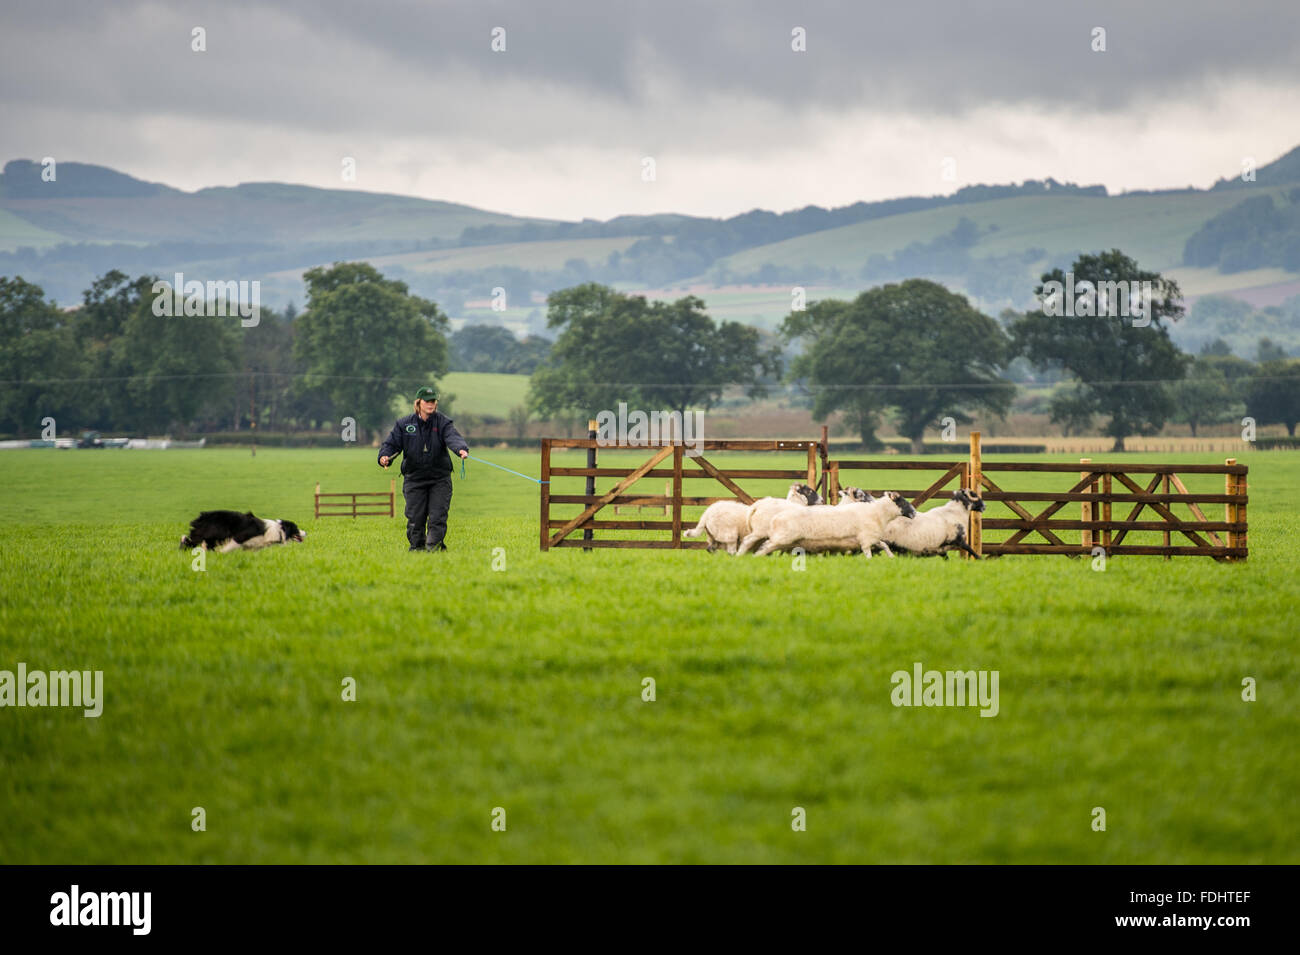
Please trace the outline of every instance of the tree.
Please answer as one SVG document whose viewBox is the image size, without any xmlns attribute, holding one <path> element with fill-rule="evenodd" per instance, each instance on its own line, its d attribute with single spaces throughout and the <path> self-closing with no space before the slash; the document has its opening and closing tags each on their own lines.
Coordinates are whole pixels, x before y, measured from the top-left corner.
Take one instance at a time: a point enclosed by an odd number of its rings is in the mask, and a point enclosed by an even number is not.
<svg viewBox="0 0 1300 955">
<path fill-rule="evenodd" d="M 528 336 L 521 340 L 504 327 L 484 324 L 468 324 L 451 334 L 449 341 L 449 368 L 454 371 L 518 374 L 531 374 L 545 358 L 550 348 L 550 341 L 539 336 Z"/>
<path fill-rule="evenodd" d="M 511 407 L 508 413 L 508 420 L 518 439 L 523 440 L 526 435 L 529 422 L 531 417 L 528 407 L 522 404 Z"/>
<path fill-rule="evenodd" d="M 376 430 L 390 418 L 392 403 L 399 393 L 410 393 L 445 372 L 447 319 L 435 303 L 410 294 L 405 283 L 386 279 L 368 263 L 335 263 L 331 268 L 313 267 L 304 274 L 308 293 L 307 307 L 295 322 L 294 352 L 305 373 L 316 381 L 340 414 L 355 417 L 361 429 Z"/>
<path fill-rule="evenodd" d="M 1067 286 L 1067 277 L 1059 268 L 1042 275 L 1042 283 L 1035 290 L 1040 300 L 1038 308 L 1021 316 L 1010 326 L 1017 350 L 1035 364 L 1064 368 L 1076 381 L 1077 410 L 1108 416 L 1103 432 L 1114 439 L 1114 450 L 1122 452 L 1126 435 L 1159 431 L 1174 410 L 1171 395 L 1164 382 L 1182 379 L 1189 358 L 1174 345 L 1163 322 L 1176 320 L 1183 312 L 1178 284 L 1155 273 L 1141 270 L 1135 261 L 1116 248 L 1108 252 L 1081 255 L 1071 267 L 1076 291 L 1086 282 L 1103 289 L 1105 283 L 1124 281 L 1128 289 L 1141 288 L 1133 283 L 1151 282 L 1148 314 L 1141 316 L 1077 316 L 1045 314 L 1046 284 L 1053 281 Z"/>
<path fill-rule="evenodd" d="M 18 278 L 0 277 L 0 339 L 6 344 L 0 351 L 0 430 L 18 433 L 40 433 L 42 418 L 55 417 L 57 429 L 63 430 L 72 425 L 72 416 L 80 406 L 74 384 L 67 380 L 80 376 L 82 361 L 69 318 L 54 302 L 46 300 L 43 288 Z"/>
<path fill-rule="evenodd" d="M 187 429 L 199 416 L 222 417 L 228 415 L 238 384 L 236 374 L 240 360 L 238 334 L 243 330 L 235 318 L 210 316 L 154 316 L 151 296 L 140 295 L 119 336 L 112 340 L 110 365 L 118 377 L 125 377 L 123 414 L 131 429 L 157 433 Z M 142 278 L 137 285 L 142 288 L 153 284 L 153 278 Z"/>
<path fill-rule="evenodd" d="M 85 360 L 85 373 L 91 380 L 84 384 L 82 394 L 82 425 L 89 428 L 135 430 L 139 428 L 137 408 L 132 404 L 122 380 L 130 371 L 129 357 L 117 342 L 121 339 L 131 318 L 139 312 L 143 303 L 152 301 L 152 278 L 145 276 L 132 280 L 126 273 L 113 269 L 93 281 L 89 289 L 84 290 L 81 308 L 75 314 L 75 333 Z"/>
<path fill-rule="evenodd" d="M 501 372 L 512 351 L 518 342 L 514 334 L 504 327 L 484 324 L 467 324 L 450 335 L 449 346 L 449 367 L 455 371 L 478 372 Z"/>
<path fill-rule="evenodd" d="M 1282 423 L 1286 428 L 1289 435 L 1294 437 L 1297 423 L 1300 419 L 1300 360 L 1276 360 L 1261 364 L 1255 377 L 1249 382 L 1246 400 L 1247 413 L 1259 424 Z"/>
<path fill-rule="evenodd" d="M 1219 362 L 1214 359 L 1223 356 L 1205 356 L 1194 360 L 1184 379 L 1169 386 L 1174 407 L 1173 420 L 1188 423 L 1193 437 L 1197 436 L 1199 426 L 1207 424 L 1215 424 L 1230 420 L 1235 416 L 1239 417 L 1238 408 L 1234 406 L 1234 397 L 1232 385 Z"/>
<path fill-rule="evenodd" d="M 1288 358 L 1285 349 L 1267 337 L 1261 337 L 1257 343 L 1256 361 L 1260 363 L 1282 360 Z"/>
<path fill-rule="evenodd" d="M 1077 385 L 1068 384 L 1060 387 L 1051 395 L 1048 404 L 1051 422 L 1062 427 L 1063 436 L 1068 437 L 1085 433 L 1092 428 L 1095 415 L 1091 399 L 1082 393 Z"/>
<path fill-rule="evenodd" d="M 792 364 L 792 374 L 806 378 L 815 391 L 813 413 L 820 419 L 837 410 L 844 411 L 868 447 L 878 444 L 874 432 L 885 410 L 892 410 L 900 432 L 911 440 L 914 453 L 923 450 L 924 429 L 937 425 L 943 415 L 969 423 L 971 408 L 1004 415 L 1014 394 L 1014 386 L 999 376 L 998 370 L 1010 357 L 1009 341 L 997 321 L 973 308 L 966 299 L 929 280 L 913 279 L 864 291 L 852 302 L 820 301 L 784 319 L 783 334 L 806 341 L 804 351 Z"/>
<path fill-rule="evenodd" d="M 727 386 L 744 386 L 752 397 L 762 394 L 761 378 L 777 366 L 775 353 L 760 348 L 758 330 L 732 322 L 717 323 L 705 313 L 703 300 L 690 296 L 668 303 L 629 296 L 603 285 L 589 283 L 552 293 L 548 305 L 548 327 L 560 331 L 547 358 L 534 372 L 530 386 L 530 405 L 541 417 L 587 419 L 622 402 L 648 410 L 685 410 L 692 407 L 712 408 Z"/>
</svg>

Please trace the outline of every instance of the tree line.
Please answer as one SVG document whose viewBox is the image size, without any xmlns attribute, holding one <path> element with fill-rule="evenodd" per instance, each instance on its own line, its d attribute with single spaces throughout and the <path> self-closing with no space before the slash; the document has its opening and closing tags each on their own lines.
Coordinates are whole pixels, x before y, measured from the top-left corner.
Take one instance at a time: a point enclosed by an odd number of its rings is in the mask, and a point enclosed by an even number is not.
<svg viewBox="0 0 1300 955">
<path fill-rule="evenodd" d="M 877 286 L 849 301 L 822 299 L 788 314 L 776 339 L 740 322 L 714 321 L 701 298 L 651 302 L 590 281 L 552 293 L 547 304 L 547 337 L 518 338 L 503 328 L 469 325 L 452 334 L 440 306 L 362 262 L 307 270 L 305 310 L 264 310 L 253 328 L 226 317 L 161 317 L 153 314 L 155 278 L 110 271 L 92 283 L 78 308 L 64 312 L 22 277 L 0 279 L 0 432 L 32 436 L 48 416 L 69 427 L 156 434 L 250 428 L 277 431 L 331 429 L 350 416 L 362 433 L 387 427 L 397 401 L 453 369 L 531 374 L 528 411 L 545 419 L 584 420 L 624 402 L 648 410 L 710 409 L 735 390 L 755 399 L 784 383 L 807 395 L 815 418 L 841 412 L 868 448 L 880 446 L 875 432 L 888 421 L 919 448 L 925 432 L 948 418 L 967 423 L 977 413 L 1006 416 L 1017 390 L 1009 372 L 1013 362 L 1061 379 L 1047 406 L 1053 422 L 1077 432 L 1099 425 L 1120 450 L 1129 435 L 1154 433 L 1173 420 L 1196 429 L 1250 414 L 1260 426 L 1280 422 L 1292 435 L 1300 415 L 1300 362 L 1264 348 L 1257 363 L 1233 357 L 1222 342 L 1208 342 L 1196 357 L 1179 350 L 1168 333 L 1183 311 L 1177 283 L 1141 268 L 1119 250 L 1078 256 L 1071 267 L 1075 283 L 1148 282 L 1155 291 L 1145 319 L 1060 316 L 1044 306 L 1044 286 L 1065 279 L 1061 268 L 1043 274 L 1036 309 L 994 319 L 938 283 L 920 278 Z"/>
</svg>

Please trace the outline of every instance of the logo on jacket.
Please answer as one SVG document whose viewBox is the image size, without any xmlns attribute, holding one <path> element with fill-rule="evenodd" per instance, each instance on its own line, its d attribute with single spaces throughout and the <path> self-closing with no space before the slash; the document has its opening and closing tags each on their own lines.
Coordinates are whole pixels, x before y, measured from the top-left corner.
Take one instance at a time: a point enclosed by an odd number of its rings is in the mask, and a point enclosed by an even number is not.
<svg viewBox="0 0 1300 955">
<path fill-rule="evenodd" d="M 415 433 L 416 428 L 413 424 L 408 424 L 405 428 L 406 433 Z"/>
</svg>

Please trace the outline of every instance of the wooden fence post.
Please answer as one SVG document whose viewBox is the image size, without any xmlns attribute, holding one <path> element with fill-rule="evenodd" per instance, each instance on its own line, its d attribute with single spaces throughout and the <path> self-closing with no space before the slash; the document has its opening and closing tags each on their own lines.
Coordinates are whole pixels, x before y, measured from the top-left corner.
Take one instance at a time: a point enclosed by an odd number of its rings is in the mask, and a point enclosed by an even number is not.
<svg viewBox="0 0 1300 955">
<path fill-rule="evenodd" d="M 968 469 L 967 468 L 969 489 L 981 495 L 982 479 L 982 459 L 981 432 L 973 429 L 970 433 L 970 445 Z M 977 554 L 982 555 L 982 513 L 971 510 L 969 517 L 968 537 L 971 549 Z"/>
<path fill-rule="evenodd" d="M 828 503 L 833 504 L 838 503 L 840 487 L 839 472 L 839 462 L 830 462 L 827 469 L 828 479 L 828 492 L 826 498 Z"/>
<path fill-rule="evenodd" d="M 550 460 L 551 446 L 549 438 L 542 438 L 541 445 L 540 474 L 540 545 L 542 551 L 547 551 L 549 547 L 549 532 Z"/>
<path fill-rule="evenodd" d="M 593 469 L 597 467 L 597 452 L 594 446 L 587 450 L 587 467 Z M 595 496 L 595 475 L 588 475 L 585 482 L 585 493 L 589 496 Z M 589 418 L 588 425 L 588 438 L 594 441 L 597 436 L 597 421 Z M 583 541 L 592 541 L 595 532 L 589 528 L 583 530 Z M 584 551 L 590 552 L 592 548 L 584 548 Z"/>
<path fill-rule="evenodd" d="M 806 482 L 808 486 L 815 489 L 817 485 L 816 468 L 816 455 L 817 449 L 815 444 L 808 446 L 807 453 L 807 477 Z"/>
<path fill-rule="evenodd" d="M 1225 477 L 1225 494 L 1235 496 L 1243 492 L 1244 487 L 1239 475 L 1228 473 Z M 1227 502 L 1225 506 L 1225 519 L 1230 522 L 1237 523 L 1241 521 L 1244 506 L 1233 502 Z M 1234 530 L 1230 530 L 1227 535 L 1227 543 L 1230 548 L 1243 546 L 1242 541 L 1243 535 Z M 1236 464 L 1236 458 L 1230 458 L 1225 460 L 1225 465 L 1232 466 Z M 1237 557 L 1230 557 L 1229 560 L 1236 561 Z"/>
<path fill-rule="evenodd" d="M 1109 498 L 1112 492 L 1112 474 L 1108 472 L 1102 476 L 1102 490 L 1107 499 L 1102 502 L 1102 521 L 1107 522 L 1112 521 L 1112 504 Z M 1109 557 L 1112 540 L 1112 530 L 1109 526 L 1102 530 L 1102 546 Z"/>
<path fill-rule="evenodd" d="M 1081 532 L 1081 543 L 1083 547 L 1090 550 L 1094 542 L 1093 531 L 1085 527 Z M 1093 507 L 1091 502 L 1085 501 L 1081 503 L 1081 520 L 1087 522 L 1093 520 Z M 1080 472 L 1080 480 L 1088 478 L 1089 471 L 1085 470 Z M 1091 458 L 1080 458 L 1080 464 L 1086 464 L 1091 463 Z"/>
<path fill-rule="evenodd" d="M 832 492 L 829 485 L 828 468 L 829 451 L 828 440 L 828 425 L 821 425 L 821 438 L 819 446 L 819 451 L 821 467 L 821 477 L 820 484 L 822 497 L 830 504 L 836 503 L 836 497 L 832 497 Z"/>
<path fill-rule="evenodd" d="M 1162 492 L 1166 495 L 1170 493 L 1170 488 L 1171 484 L 1170 475 L 1167 473 L 1163 475 L 1162 486 Z M 1163 532 L 1162 539 L 1163 545 L 1166 549 L 1171 546 L 1171 533 L 1167 530 Z M 1167 552 L 1163 556 L 1164 561 L 1168 561 L 1172 559 L 1172 555 Z"/>
<path fill-rule="evenodd" d="M 682 475 L 684 446 L 680 442 L 674 445 L 672 499 L 672 543 L 675 548 L 682 548 Z"/>
<path fill-rule="evenodd" d="M 319 519 L 320 513 L 319 509 L 320 507 L 320 489 L 321 485 L 318 481 L 315 486 L 314 505 L 315 503 L 314 512 L 314 519 Z"/>
<path fill-rule="evenodd" d="M 1240 523 L 1247 525 L 1247 529 L 1240 532 L 1238 538 L 1238 546 L 1248 551 L 1248 520 L 1247 513 L 1248 505 L 1244 502 L 1237 505 L 1237 516 Z M 1236 482 L 1236 493 L 1241 496 L 1248 496 L 1248 474 L 1238 474 Z M 1240 559 L 1245 560 L 1246 556 Z"/>
</svg>

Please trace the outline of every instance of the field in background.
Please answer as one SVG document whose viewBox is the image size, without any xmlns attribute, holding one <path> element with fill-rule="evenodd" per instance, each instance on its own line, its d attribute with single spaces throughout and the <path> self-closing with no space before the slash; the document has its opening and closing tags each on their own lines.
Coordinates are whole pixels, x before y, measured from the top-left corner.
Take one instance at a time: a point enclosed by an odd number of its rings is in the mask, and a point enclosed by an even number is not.
<svg viewBox="0 0 1300 955">
<path fill-rule="evenodd" d="M 451 416 L 465 412 L 477 415 L 490 415 L 505 418 L 512 407 L 525 404 L 530 376 L 522 375 L 483 373 L 454 372 L 441 377 L 441 386 L 444 393 L 455 395 Z"/>
<path fill-rule="evenodd" d="M 1300 769 L 1284 755 L 1300 730 L 1300 706 L 1287 691 L 1300 661 L 1289 611 L 1300 597 L 1295 538 L 1300 455 L 1249 454 L 1252 557 L 1244 564 L 1120 557 L 1096 573 L 1087 561 L 1021 557 L 982 562 L 815 556 L 798 572 L 789 558 L 737 559 L 700 552 L 538 552 L 537 485 L 473 462 L 455 486 L 448 554 L 406 554 L 401 519 L 311 521 L 311 490 L 387 490 L 369 449 L 329 451 L 19 451 L 0 454 L 0 668 L 103 669 L 107 702 L 98 720 L 67 709 L 0 709 L 0 859 L 8 863 L 617 861 L 698 862 L 1300 862 L 1300 833 L 1293 807 Z M 201 507 L 238 507 L 302 522 L 307 542 L 257 553 L 209 556 L 204 573 L 174 543 Z M 893 708 L 889 675 L 918 661 L 933 669 L 998 669 L 1001 712 L 988 720 L 972 708 Z M 488 459 L 535 475 L 536 453 L 493 450 Z M 1242 677 L 1258 679 L 1259 702 L 1241 702 Z M 790 830 L 792 807 L 807 809 L 807 832 Z M 1107 809 L 1107 832 L 1091 831 L 1092 807 Z M 207 832 L 190 831 L 194 806 L 206 808 Z M 357 702 L 340 701 L 343 678 L 356 679 Z M 491 811 L 506 808 L 508 831 L 491 831 Z M 641 702 L 643 678 L 656 679 L 656 702 Z M 726 460 L 777 466 L 771 455 Z"/>
</svg>

